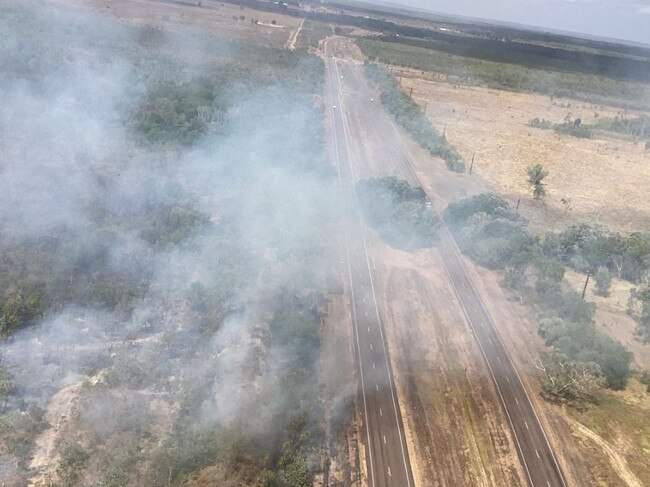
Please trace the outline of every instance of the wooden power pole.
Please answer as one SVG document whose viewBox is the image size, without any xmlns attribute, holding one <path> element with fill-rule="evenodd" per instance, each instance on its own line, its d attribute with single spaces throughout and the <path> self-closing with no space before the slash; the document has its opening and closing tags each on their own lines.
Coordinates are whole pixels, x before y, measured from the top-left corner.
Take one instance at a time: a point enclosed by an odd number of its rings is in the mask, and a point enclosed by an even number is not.
<svg viewBox="0 0 650 487">
<path fill-rule="evenodd" d="M 588 284 L 591 273 L 588 271 L 584 285 L 581 298 L 584 300 Z"/>
</svg>

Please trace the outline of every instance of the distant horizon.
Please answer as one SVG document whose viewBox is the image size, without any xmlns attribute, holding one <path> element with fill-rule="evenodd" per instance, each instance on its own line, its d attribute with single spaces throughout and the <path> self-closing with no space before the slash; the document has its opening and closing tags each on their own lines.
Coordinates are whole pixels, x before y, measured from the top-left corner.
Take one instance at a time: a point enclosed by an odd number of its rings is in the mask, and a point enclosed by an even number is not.
<svg viewBox="0 0 650 487">
<path fill-rule="evenodd" d="M 361 0 L 380 6 L 388 6 L 412 8 L 436 14 L 466 17 L 489 22 L 502 22 L 535 29 L 551 30 L 573 35 L 605 38 L 613 41 L 630 42 L 650 47 L 650 0 L 494 0 L 488 4 L 471 0 L 458 0 L 452 4 L 438 0 Z"/>
</svg>

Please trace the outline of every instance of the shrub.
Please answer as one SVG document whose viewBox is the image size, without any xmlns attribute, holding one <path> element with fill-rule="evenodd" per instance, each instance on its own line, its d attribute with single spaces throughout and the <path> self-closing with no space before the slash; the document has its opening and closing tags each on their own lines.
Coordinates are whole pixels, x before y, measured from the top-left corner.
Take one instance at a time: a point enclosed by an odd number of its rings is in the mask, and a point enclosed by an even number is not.
<svg viewBox="0 0 650 487">
<path fill-rule="evenodd" d="M 549 130 L 553 128 L 553 123 L 548 120 L 536 118 L 529 120 L 528 124 L 530 127 L 542 129 L 547 130 Z"/>
<path fill-rule="evenodd" d="M 428 206 L 427 199 L 422 188 L 410 186 L 407 182 L 393 177 L 364 179 L 357 183 L 357 193 L 364 215 L 369 223 L 385 241 L 397 247 L 410 249 L 432 245 L 435 234 L 435 228 L 438 223 L 438 219 L 433 210 Z"/>
<path fill-rule="evenodd" d="M 596 273 L 594 277 L 595 281 L 595 293 L 601 296 L 605 297 L 609 296 L 610 292 L 612 277 L 609 271 L 604 267 L 600 267 Z"/>
</svg>

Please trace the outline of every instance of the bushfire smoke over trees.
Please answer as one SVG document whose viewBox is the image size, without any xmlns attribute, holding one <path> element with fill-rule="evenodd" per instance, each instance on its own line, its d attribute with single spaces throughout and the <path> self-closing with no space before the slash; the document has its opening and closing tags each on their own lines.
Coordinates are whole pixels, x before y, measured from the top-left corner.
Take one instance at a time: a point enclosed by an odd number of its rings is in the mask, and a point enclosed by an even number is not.
<svg viewBox="0 0 650 487">
<path fill-rule="evenodd" d="M 315 437 L 319 427 L 317 363 L 320 323 L 330 282 L 332 251 L 326 240 L 340 213 L 331 196 L 335 180 L 324 155 L 322 111 L 318 97 L 322 89 L 323 65 L 317 57 L 217 38 L 199 31 L 177 31 L 121 24 L 89 13 L 71 13 L 41 6 L 36 9 L 11 4 L 0 6 L 2 31 L 0 89 L 3 163 L 0 167 L 0 324 L 3 385 L 0 424 L 0 479 L 8 485 L 25 485 L 35 473 L 57 485 L 166 485 L 182 483 L 211 465 L 215 481 L 229 469 L 228 480 L 264 485 L 308 485 L 318 458 Z M 50 422 L 43 415 L 48 404 L 64 403 L 74 396 L 74 415 Z M 55 426 L 64 440 L 53 446 L 47 432 Z"/>
</svg>

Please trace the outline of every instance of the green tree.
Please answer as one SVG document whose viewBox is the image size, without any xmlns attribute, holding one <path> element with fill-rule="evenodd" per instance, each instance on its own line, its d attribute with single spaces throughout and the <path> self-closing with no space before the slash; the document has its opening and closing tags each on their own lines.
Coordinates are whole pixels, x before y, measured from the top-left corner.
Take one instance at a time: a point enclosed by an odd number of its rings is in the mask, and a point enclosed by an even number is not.
<svg viewBox="0 0 650 487">
<path fill-rule="evenodd" d="M 23 304 L 22 296 L 17 288 L 10 288 L 5 294 L 1 309 L 0 310 L 0 335 L 7 335 L 18 328 L 21 324 L 21 315 Z"/>
<path fill-rule="evenodd" d="M 0 365 L 0 410 L 4 408 L 9 397 L 13 391 L 14 388 L 11 376 L 4 366 Z"/>
<path fill-rule="evenodd" d="M 630 294 L 629 311 L 630 313 L 637 323 L 636 330 L 636 334 L 639 339 L 645 343 L 650 343 L 650 286 L 639 289 L 633 288 Z"/>
<path fill-rule="evenodd" d="M 606 267 L 600 267 L 594 276 L 595 280 L 595 292 L 597 295 L 606 297 L 609 296 L 612 278 L 611 274 Z"/>
<path fill-rule="evenodd" d="M 543 181 L 546 177 L 548 175 L 548 171 L 544 169 L 541 164 L 536 164 L 527 168 L 528 182 L 532 185 L 533 189 L 533 194 L 535 199 L 539 199 L 545 196 L 546 192 Z"/>
</svg>

